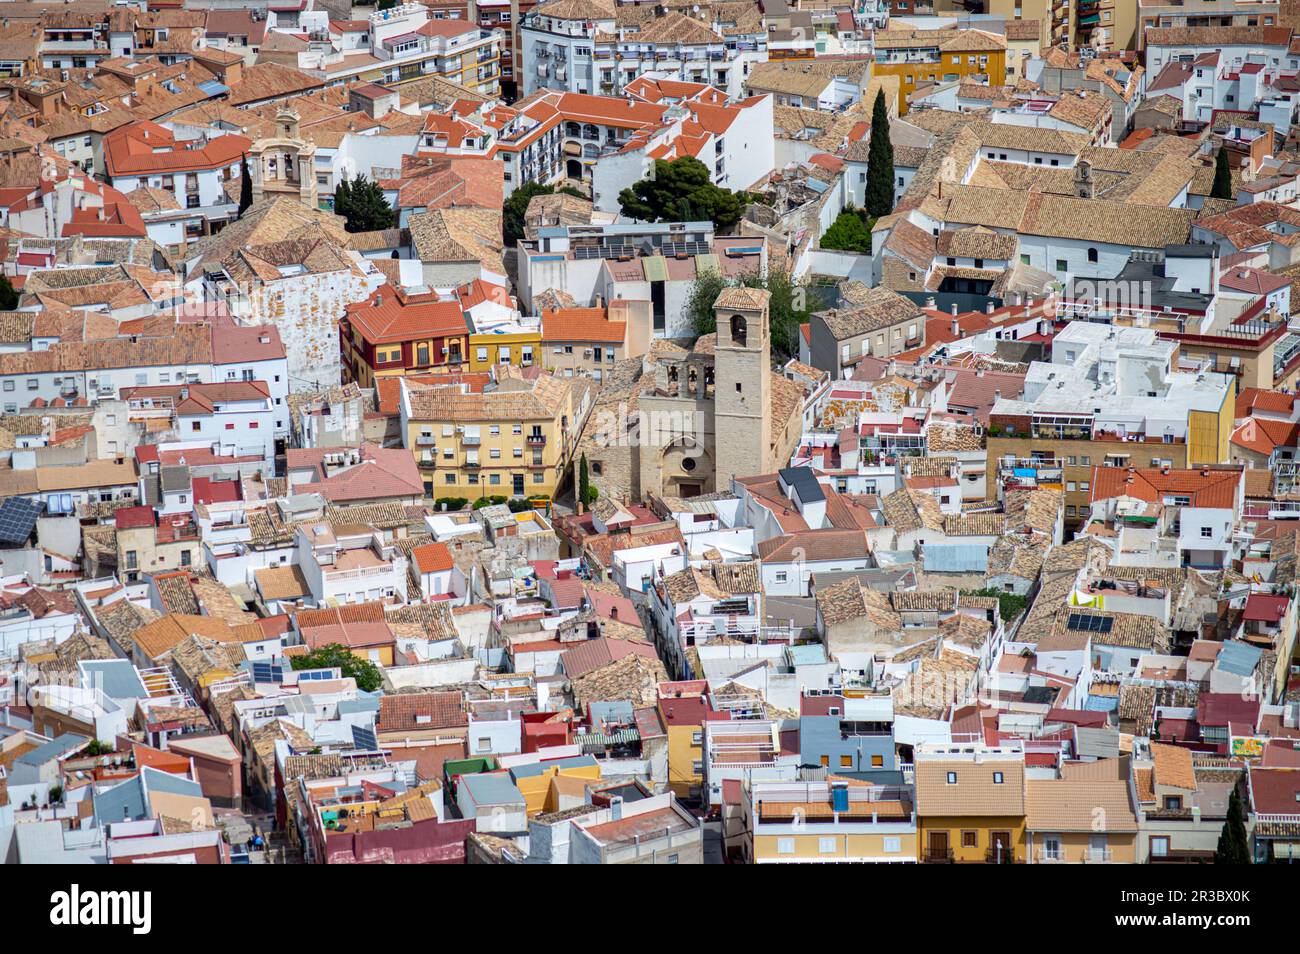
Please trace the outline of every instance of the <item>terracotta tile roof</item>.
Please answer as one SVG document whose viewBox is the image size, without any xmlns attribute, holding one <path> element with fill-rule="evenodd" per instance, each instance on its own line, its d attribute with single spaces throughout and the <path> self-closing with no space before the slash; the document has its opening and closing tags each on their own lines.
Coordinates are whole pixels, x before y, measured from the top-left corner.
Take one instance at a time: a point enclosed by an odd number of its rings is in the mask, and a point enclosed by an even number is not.
<svg viewBox="0 0 1300 954">
<path fill-rule="evenodd" d="M 1197 787 L 1191 750 L 1180 746 L 1150 742 L 1153 771 L 1153 778 L 1155 785 L 1172 787 L 1194 791 Z"/>
<path fill-rule="evenodd" d="M 635 640 L 622 640 L 600 637 L 576 644 L 561 655 L 561 661 L 566 675 L 573 681 L 631 655 L 637 655 L 658 661 L 657 651 L 652 643 Z"/>
<path fill-rule="evenodd" d="M 257 587 L 264 600 L 291 600 L 310 595 L 310 589 L 300 567 L 296 565 L 279 567 L 268 567 L 254 571 Z"/>
<path fill-rule="evenodd" d="M 383 286 L 375 291 L 366 301 L 345 306 L 347 318 L 369 343 L 392 343 L 425 338 L 464 335 L 468 334 L 469 328 L 460 304 L 455 301 L 440 300 L 434 295 L 407 296 L 391 286 Z"/>
<path fill-rule="evenodd" d="M 1104 832 L 1136 832 L 1138 828 L 1135 812 L 1129 798 L 1127 781 L 1118 779 L 1065 778 L 1059 779 L 1031 779 L 1026 780 L 1026 825 L 1029 830 L 1043 832 L 1095 832 L 1099 821 Z"/>
<path fill-rule="evenodd" d="M 769 539 L 758 544 L 758 556 L 764 563 L 776 563 L 803 560 L 813 561 L 857 559 L 865 558 L 870 552 L 865 533 L 856 529 L 825 528 L 797 532 Z"/>
<path fill-rule="evenodd" d="M 1121 496 L 1126 496 L 1154 503 L 1161 503 L 1167 495 L 1191 497 L 1191 506 L 1230 509 L 1234 507 L 1242 473 L 1239 469 L 1224 470 L 1182 469 L 1139 468 L 1135 469 L 1095 466 L 1093 470 L 1092 501 L 1099 501 Z"/>
<path fill-rule="evenodd" d="M 450 551 L 444 543 L 434 542 L 414 548 L 411 552 L 411 557 L 419 573 L 431 573 L 449 570 L 455 565 Z"/>
<path fill-rule="evenodd" d="M 246 641 L 242 633 L 231 627 L 225 620 L 207 616 L 174 614 L 169 614 L 134 631 L 131 638 L 146 658 L 154 660 L 192 635 L 198 635 L 221 642 L 237 643 Z"/>
<path fill-rule="evenodd" d="M 457 691 L 387 694 L 381 697 L 376 728 L 380 733 L 444 729 L 464 727 L 468 721 L 463 693 Z"/>
<path fill-rule="evenodd" d="M 586 342 L 622 344 L 626 336 L 626 322 L 609 321 L 603 308 L 554 309 L 542 315 L 542 341 L 547 342 Z"/>
<path fill-rule="evenodd" d="M 938 758 L 920 758 L 915 765 L 916 806 L 918 815 L 925 817 L 964 816 L 1019 817 L 1025 815 L 1024 762 L 1008 759 L 985 760 L 979 763 L 961 760 L 949 760 Z M 950 784 L 947 778 L 950 772 L 956 772 L 956 783 Z M 1002 772 L 1003 782 L 995 783 L 994 772 Z"/>
</svg>

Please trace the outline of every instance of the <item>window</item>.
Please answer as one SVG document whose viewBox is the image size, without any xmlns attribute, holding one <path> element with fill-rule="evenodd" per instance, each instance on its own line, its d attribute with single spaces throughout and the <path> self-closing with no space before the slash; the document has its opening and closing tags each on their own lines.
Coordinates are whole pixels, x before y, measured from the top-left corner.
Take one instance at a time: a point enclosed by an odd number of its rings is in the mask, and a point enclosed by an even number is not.
<svg viewBox="0 0 1300 954">
<path fill-rule="evenodd" d="M 852 768 L 854 764 L 853 755 L 840 755 L 840 767 L 845 768 Z"/>
<path fill-rule="evenodd" d="M 1169 838 L 1166 836 L 1152 836 L 1150 842 L 1150 855 L 1153 857 L 1166 857 L 1169 852 Z"/>
<path fill-rule="evenodd" d="M 993 780 L 994 784 L 1004 784 L 1004 774 L 998 770 L 993 773 Z"/>
<path fill-rule="evenodd" d="M 831 854 L 836 852 L 836 838 L 832 837 L 820 837 L 818 840 L 818 849 L 820 854 Z"/>
<path fill-rule="evenodd" d="M 1089 263 L 1098 263 L 1098 250 L 1094 247 L 1089 247 L 1087 250 L 1087 259 Z"/>
<path fill-rule="evenodd" d="M 1165 810 L 1178 811 L 1182 809 L 1182 796 L 1165 796 L 1163 801 Z"/>
<path fill-rule="evenodd" d="M 947 774 L 947 784 L 957 784 L 957 773 L 954 771 L 949 771 Z"/>
<path fill-rule="evenodd" d="M 872 755 L 870 759 L 871 768 L 883 768 L 883 755 Z"/>
<path fill-rule="evenodd" d="M 882 846 L 885 853 L 897 853 L 901 852 L 901 839 L 897 837 L 884 837 Z"/>
<path fill-rule="evenodd" d="M 791 855 L 795 853 L 795 844 L 793 838 L 778 838 L 777 843 L 777 848 L 778 854 Z"/>
<path fill-rule="evenodd" d="M 1068 271 L 1068 262 L 1064 259 L 1056 259 L 1056 271 L 1061 272 Z"/>
<path fill-rule="evenodd" d="M 974 830 L 963 830 L 961 833 L 961 846 L 964 848 L 978 848 L 978 832 Z"/>
<path fill-rule="evenodd" d="M 1212 538 L 1212 528 L 1208 527 L 1201 527 L 1200 530 L 1200 536 L 1203 538 Z"/>
<path fill-rule="evenodd" d="M 787 576 L 788 574 L 784 571 L 780 571 L 775 573 L 775 578 L 776 582 L 783 583 L 787 581 Z"/>
</svg>

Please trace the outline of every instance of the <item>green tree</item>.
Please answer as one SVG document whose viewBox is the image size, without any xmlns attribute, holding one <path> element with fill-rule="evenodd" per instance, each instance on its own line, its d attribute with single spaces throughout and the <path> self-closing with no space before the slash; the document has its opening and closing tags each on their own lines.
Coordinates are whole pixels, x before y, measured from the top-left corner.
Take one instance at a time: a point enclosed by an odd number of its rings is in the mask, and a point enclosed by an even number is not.
<svg viewBox="0 0 1300 954">
<path fill-rule="evenodd" d="M 766 275 L 753 270 L 729 281 L 711 269 L 699 272 L 688 294 L 685 309 L 698 336 L 716 331 L 714 304 L 719 294 L 727 287 L 744 287 L 764 290 L 769 293 L 769 337 L 774 355 L 779 358 L 787 358 L 798 354 L 799 326 L 804 323 L 815 306 L 810 301 L 810 289 L 793 281 L 787 271 L 770 265 Z"/>
<path fill-rule="evenodd" d="M 241 185 L 238 215 L 242 216 L 253 203 L 253 184 L 247 155 L 245 155 L 241 164 Z"/>
<path fill-rule="evenodd" d="M 503 205 L 503 236 L 507 247 L 513 248 L 520 239 L 524 238 L 524 217 L 530 201 L 534 196 L 554 194 L 554 187 L 534 182 L 529 182 L 514 191 Z"/>
<path fill-rule="evenodd" d="M 366 232 L 391 228 L 394 220 L 393 211 L 378 183 L 370 180 L 363 174 L 358 173 L 350 182 L 343 178 L 335 192 L 334 212 L 346 220 L 345 227 L 348 232 Z"/>
<path fill-rule="evenodd" d="M 889 121 L 883 89 L 877 95 L 873 107 L 868 155 L 868 168 L 864 204 L 866 211 L 873 218 L 891 214 L 894 204 L 894 159 L 889 127 Z"/>
<path fill-rule="evenodd" d="M 0 273 L 0 311 L 12 311 L 17 309 L 19 297 L 10 280 L 7 275 Z"/>
<path fill-rule="evenodd" d="M 578 482 L 579 500 L 585 503 L 587 499 L 590 488 L 588 462 L 584 452 L 580 457 L 578 476 Z"/>
<path fill-rule="evenodd" d="M 1230 199 L 1234 198 L 1230 166 L 1226 148 L 1221 146 L 1216 156 L 1215 163 L 1215 172 L 1212 187 L 1211 198 Z"/>
<path fill-rule="evenodd" d="M 331 643 L 305 654 L 289 657 L 294 670 L 339 667 L 344 677 L 350 676 L 354 678 L 359 689 L 371 693 L 382 685 L 382 675 L 375 663 L 358 657 L 341 644 Z"/>
<path fill-rule="evenodd" d="M 716 329 L 716 319 L 714 309 L 714 304 L 721 293 L 730 284 L 718 271 L 711 269 L 698 270 L 684 309 L 691 318 L 692 326 L 697 336 L 713 333 Z"/>
<path fill-rule="evenodd" d="M 717 186 L 711 180 L 708 168 L 695 157 L 685 156 L 671 161 L 655 160 L 652 175 L 621 191 L 618 198 L 623 216 L 647 222 L 712 221 L 717 232 L 725 234 L 731 231 L 739 221 L 743 212 L 742 196 Z"/>
<path fill-rule="evenodd" d="M 777 266 L 769 264 L 767 275 L 761 275 L 756 271 L 745 273 L 740 278 L 739 284 L 744 287 L 766 290 L 769 294 L 768 310 L 769 314 L 769 334 L 772 350 L 779 359 L 797 356 L 799 348 L 800 325 L 808 321 L 812 308 L 809 304 L 810 295 L 808 286 L 797 284 L 791 277 L 789 272 Z"/>
<path fill-rule="evenodd" d="M 996 597 L 999 602 L 999 615 L 1004 622 L 1008 622 L 1016 618 L 1025 608 L 1029 601 L 1027 596 L 1007 592 L 994 588 L 962 590 L 963 595 L 990 597 Z"/>
<path fill-rule="evenodd" d="M 863 253 L 871 253 L 871 233 L 861 215 L 854 209 L 844 209 L 822 236 L 820 242 L 821 248 Z"/>
<path fill-rule="evenodd" d="M 1248 864 L 1252 863 L 1246 830 L 1243 817 L 1243 807 L 1238 788 L 1234 788 L 1231 794 L 1227 814 L 1214 855 L 1214 863 L 1219 864 Z"/>
</svg>

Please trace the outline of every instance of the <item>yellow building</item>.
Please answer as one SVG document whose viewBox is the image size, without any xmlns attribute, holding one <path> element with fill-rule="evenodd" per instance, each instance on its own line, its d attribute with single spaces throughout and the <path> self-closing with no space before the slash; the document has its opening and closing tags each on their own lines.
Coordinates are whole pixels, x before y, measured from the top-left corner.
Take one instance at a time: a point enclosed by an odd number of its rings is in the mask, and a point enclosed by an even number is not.
<svg viewBox="0 0 1300 954">
<path fill-rule="evenodd" d="M 878 785 L 859 780 L 831 776 L 824 781 L 800 783 L 752 780 L 743 791 L 741 829 L 747 835 L 741 851 L 746 862 L 757 864 L 804 863 L 915 863 L 918 858 L 918 840 L 913 789 L 905 785 Z"/>
<path fill-rule="evenodd" d="M 970 76 L 988 76 L 993 83 L 1002 83 L 1006 75 L 1006 40 L 1001 36 L 982 30 L 896 30 L 880 31 L 875 34 L 876 58 L 872 76 L 896 76 L 899 80 L 899 115 L 908 112 L 907 97 L 923 84 L 955 81 Z"/>
<path fill-rule="evenodd" d="M 565 806 L 563 796 L 567 794 L 574 797 L 580 804 L 584 796 L 586 782 L 599 780 L 601 776 L 600 768 L 593 758 L 565 760 L 567 764 L 543 767 L 536 774 L 528 775 L 519 774 L 528 767 L 523 767 L 515 772 L 514 781 L 525 800 L 527 814 L 531 817 L 539 814 L 561 810 Z"/>
<path fill-rule="evenodd" d="M 1087 516 L 1090 508 L 1092 471 L 1094 466 L 1183 468 L 1229 462 L 1231 455 L 1230 441 L 1235 419 L 1236 379 L 1225 374 L 1223 385 L 1213 399 L 1219 406 L 1211 409 L 1208 399 L 1202 409 L 1187 409 L 1186 437 L 1136 433 L 1131 430 L 1122 434 L 1099 427 L 1091 413 L 1044 410 L 1026 414 L 991 414 L 987 433 L 988 499 L 996 498 L 1001 479 L 1013 471 L 1019 476 L 1032 471 L 1037 486 L 1063 490 L 1067 524 Z"/>
<path fill-rule="evenodd" d="M 405 444 L 417 460 L 427 493 L 434 497 L 553 496 L 571 461 L 572 453 L 592 401 L 593 382 L 581 378 L 563 379 L 543 372 L 527 378 L 518 368 L 502 365 L 496 382 L 477 394 L 459 386 L 402 382 L 400 398 Z"/>
<path fill-rule="evenodd" d="M 701 694 L 663 695 L 666 690 L 662 686 L 659 710 L 661 720 L 666 728 L 668 752 L 668 786 L 680 801 L 695 802 L 701 797 L 703 781 L 702 772 L 702 744 L 703 722 L 712 710 Z"/>
<path fill-rule="evenodd" d="M 485 332 L 470 333 L 468 348 L 469 370 L 473 372 L 483 372 L 506 365 L 517 367 L 527 367 L 540 362 L 541 344 L 541 324 L 537 323 L 531 326 L 515 324 L 501 326 Z"/>
<path fill-rule="evenodd" d="M 1138 824 L 1128 785 L 1129 759 L 1116 758 L 1087 763 L 1065 763 L 1059 779 L 1031 779 L 1026 782 L 1026 853 L 1031 863 L 1104 863 L 1131 864 L 1137 861 Z"/>
<path fill-rule="evenodd" d="M 985 863 L 1025 862 L 1025 781 L 1023 751 L 1018 747 L 989 747 L 977 744 L 923 746 L 916 751 L 915 774 L 917 826 L 921 859 L 926 862 Z"/>
</svg>

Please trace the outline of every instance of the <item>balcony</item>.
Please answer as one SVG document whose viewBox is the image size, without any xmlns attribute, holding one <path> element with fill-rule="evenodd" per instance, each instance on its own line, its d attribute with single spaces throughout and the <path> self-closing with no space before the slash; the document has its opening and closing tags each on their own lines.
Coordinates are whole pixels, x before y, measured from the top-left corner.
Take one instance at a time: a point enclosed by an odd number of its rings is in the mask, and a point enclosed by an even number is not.
<svg viewBox="0 0 1300 954">
<path fill-rule="evenodd" d="M 927 848 L 922 851 L 922 861 L 925 863 L 955 863 L 955 855 L 953 849 L 949 848 Z"/>
<path fill-rule="evenodd" d="M 417 437 L 416 442 L 418 446 L 436 446 L 436 437 L 432 435 L 421 435 Z"/>
<path fill-rule="evenodd" d="M 462 443 L 466 445 L 478 446 L 481 442 L 481 438 L 479 434 L 464 433 L 461 436 Z"/>
<path fill-rule="evenodd" d="M 1065 855 L 1062 848 L 1051 848 L 1039 847 L 1035 853 L 1035 860 L 1039 863 L 1061 863 L 1065 861 Z"/>
<path fill-rule="evenodd" d="M 1110 863 L 1113 859 L 1112 850 L 1109 848 L 1089 848 L 1085 854 L 1083 859 L 1085 864 L 1089 864 Z"/>
<path fill-rule="evenodd" d="M 464 461 L 463 466 L 468 469 L 472 469 L 476 470 L 481 468 L 481 462 L 477 459 L 468 459 Z"/>
<path fill-rule="evenodd" d="M 540 447 L 545 445 L 547 441 L 546 435 L 540 434 L 530 434 L 525 437 L 525 443 L 530 446 L 535 446 Z"/>
<path fill-rule="evenodd" d="M 1012 864 L 1016 863 L 1013 849 L 1007 846 L 1003 846 L 1000 849 L 996 848 L 991 848 L 986 851 L 985 856 L 985 862 L 989 864 Z"/>
</svg>

